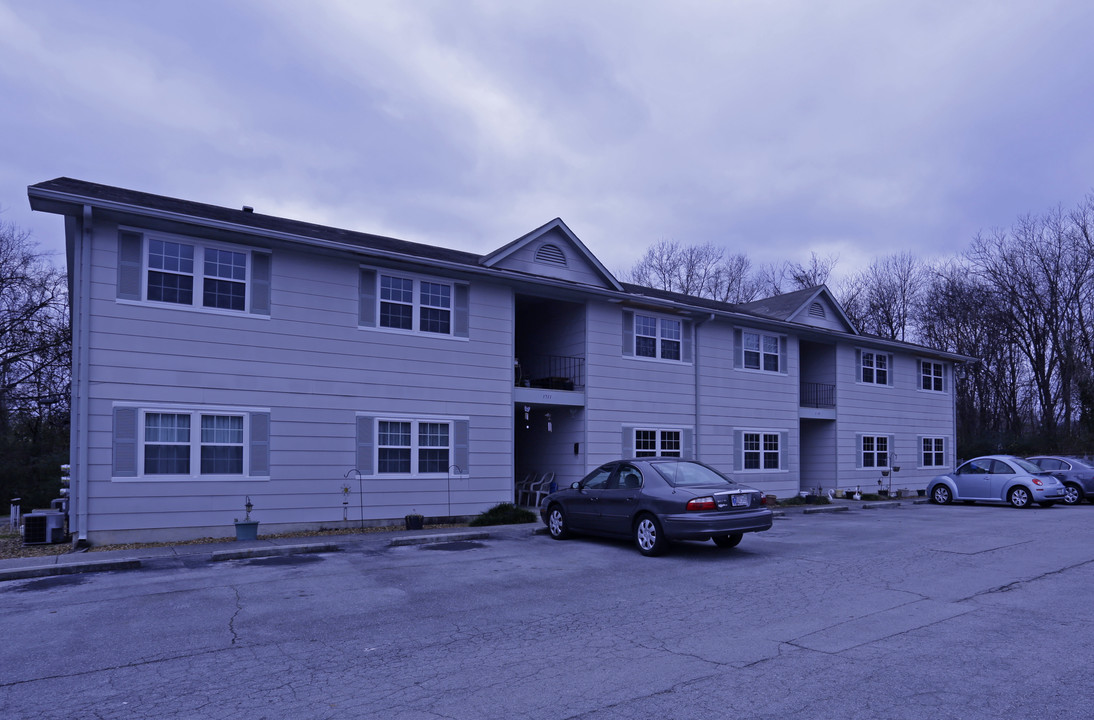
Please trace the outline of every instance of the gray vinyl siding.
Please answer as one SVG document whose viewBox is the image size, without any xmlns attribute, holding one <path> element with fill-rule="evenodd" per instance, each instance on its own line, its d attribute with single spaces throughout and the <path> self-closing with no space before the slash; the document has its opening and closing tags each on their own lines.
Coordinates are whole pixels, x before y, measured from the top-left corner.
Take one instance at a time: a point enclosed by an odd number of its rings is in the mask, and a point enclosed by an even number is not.
<svg viewBox="0 0 1094 720">
<path fill-rule="evenodd" d="M 365 521 L 399 518 L 413 510 L 426 515 L 472 515 L 511 498 L 512 468 L 512 301 L 509 289 L 480 282 L 470 286 L 468 328 L 471 340 L 359 328 L 359 260 L 277 248 L 272 253 L 268 317 L 117 301 L 118 228 L 99 223 L 92 252 L 91 298 L 89 470 L 89 535 L 102 539 L 134 532 L 182 536 L 204 533 L 229 534 L 248 494 L 256 505 L 253 515 L 268 527 L 342 521 L 342 484 L 351 484 L 350 520 L 360 519 L 359 500 L 363 499 Z M 269 412 L 269 475 L 230 480 L 113 478 L 113 414 L 115 403 L 133 405 L 166 404 L 200 408 L 257 408 Z M 468 422 L 469 463 L 475 474 L 461 478 L 367 478 L 358 483 L 351 471 L 356 465 L 356 418 L 358 413 L 412 418 L 439 417 Z"/>
<path fill-rule="evenodd" d="M 786 338 L 785 365 L 778 374 L 734 367 L 736 331 L 742 326 L 716 321 L 700 326 L 698 339 L 701 386 L 700 459 L 746 483 L 783 498 L 799 491 L 799 426 L 798 415 L 799 383 L 798 342 L 792 335 Z M 777 471 L 735 471 L 739 449 L 735 445 L 736 431 L 785 432 L 786 446 L 780 449 L 786 460 L 786 467 Z"/>
<path fill-rule="evenodd" d="M 589 356 L 587 371 L 586 411 L 588 442 L 586 468 L 591 469 L 622 454 L 623 426 L 685 429 L 694 427 L 694 366 L 688 363 L 626 357 L 622 355 L 623 312 L 619 305 L 591 301 L 588 312 Z"/>
<path fill-rule="evenodd" d="M 897 456 L 894 464 L 901 466 L 900 472 L 893 475 L 892 488 L 922 489 L 929 480 L 941 471 L 931 468 L 919 469 L 917 439 L 925 435 L 953 437 L 953 399 L 950 393 L 923 392 L 918 389 L 919 378 L 918 355 L 893 353 L 891 372 L 892 384 L 887 386 L 848 382 L 854 375 L 858 345 L 842 342 L 837 349 L 837 371 L 838 438 L 837 447 L 839 487 L 862 487 L 863 491 L 876 490 L 880 473 L 876 468 L 858 468 L 859 438 L 863 435 L 888 435 L 893 437 L 893 445 L 889 451 Z"/>
<path fill-rule="evenodd" d="M 585 258 L 574 249 L 568 238 L 557 229 L 541 238 L 516 251 L 498 263 L 498 267 L 539 276 L 554 278 L 597 287 L 606 287 L 607 283 L 603 277 Z M 535 260 L 536 251 L 545 244 L 554 244 L 566 255 L 566 266 Z"/>
</svg>

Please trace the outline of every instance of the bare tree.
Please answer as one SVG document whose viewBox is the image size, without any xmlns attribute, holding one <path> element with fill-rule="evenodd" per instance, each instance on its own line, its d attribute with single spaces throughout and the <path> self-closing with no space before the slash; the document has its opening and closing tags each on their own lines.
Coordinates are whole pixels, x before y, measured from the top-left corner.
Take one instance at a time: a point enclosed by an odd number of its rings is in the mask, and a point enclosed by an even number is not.
<svg viewBox="0 0 1094 720">
<path fill-rule="evenodd" d="M 905 341 L 909 338 L 918 295 L 926 279 L 928 270 L 924 264 L 907 251 L 874 260 L 867 269 L 856 274 L 844 282 L 840 289 L 839 297 L 848 315 L 860 330 L 895 340 Z"/>
<path fill-rule="evenodd" d="M 7 437 L 13 417 L 53 412 L 52 406 L 67 399 L 70 334 L 67 316 L 66 282 L 63 273 L 38 252 L 27 233 L 10 223 L 0 223 L 0 437 Z"/>
<path fill-rule="evenodd" d="M 735 303 L 754 299 L 756 291 L 748 273 L 751 265 L 747 257 L 742 254 L 726 255 L 725 250 L 710 243 L 692 246 L 684 245 L 674 241 L 662 240 L 650 247 L 629 273 L 630 281 L 640 285 L 695 296 Z"/>
</svg>

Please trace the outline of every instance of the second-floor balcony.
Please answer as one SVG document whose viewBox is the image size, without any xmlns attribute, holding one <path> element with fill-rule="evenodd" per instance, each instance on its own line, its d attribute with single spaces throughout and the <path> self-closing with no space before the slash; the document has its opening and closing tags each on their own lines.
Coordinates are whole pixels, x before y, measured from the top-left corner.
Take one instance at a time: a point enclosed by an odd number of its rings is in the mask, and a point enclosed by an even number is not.
<svg viewBox="0 0 1094 720">
<path fill-rule="evenodd" d="M 801 383 L 800 403 L 801 407 L 812 408 L 831 409 L 836 407 L 836 384 L 805 382 Z"/>
<path fill-rule="evenodd" d="M 515 384 L 519 387 L 537 388 L 572 391 L 584 389 L 585 359 L 580 357 L 545 355 L 520 358 L 515 361 Z"/>
</svg>

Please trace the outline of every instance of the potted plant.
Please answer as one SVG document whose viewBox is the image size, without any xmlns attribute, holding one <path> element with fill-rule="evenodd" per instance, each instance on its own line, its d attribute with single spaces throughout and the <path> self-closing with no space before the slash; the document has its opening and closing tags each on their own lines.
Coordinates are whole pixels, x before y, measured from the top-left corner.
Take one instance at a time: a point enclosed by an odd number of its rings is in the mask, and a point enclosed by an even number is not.
<svg viewBox="0 0 1094 720">
<path fill-rule="evenodd" d="M 248 540 L 256 540 L 259 521 L 250 519 L 250 513 L 253 508 L 251 498 L 247 496 L 245 502 L 245 517 L 243 520 L 235 519 L 234 521 L 237 541 Z"/>
<path fill-rule="evenodd" d="M 424 517 L 420 514 L 414 512 L 405 516 L 405 525 L 407 530 L 419 530 L 423 529 L 424 523 Z"/>
</svg>

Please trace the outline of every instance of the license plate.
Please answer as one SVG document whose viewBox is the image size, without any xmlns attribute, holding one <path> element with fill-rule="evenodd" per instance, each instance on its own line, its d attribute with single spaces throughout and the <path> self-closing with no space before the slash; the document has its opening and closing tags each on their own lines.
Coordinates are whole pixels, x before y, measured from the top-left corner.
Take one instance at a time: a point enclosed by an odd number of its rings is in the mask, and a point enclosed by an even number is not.
<svg viewBox="0 0 1094 720">
<path fill-rule="evenodd" d="M 749 506 L 750 502 L 750 497 L 747 495 L 740 494 L 732 496 L 732 507 L 745 507 Z"/>
</svg>

